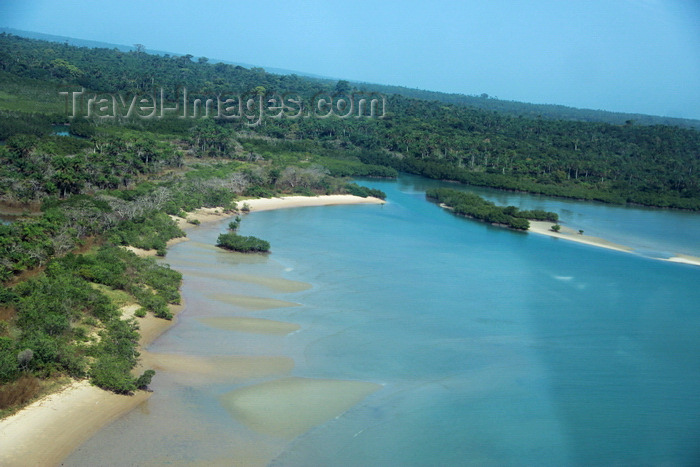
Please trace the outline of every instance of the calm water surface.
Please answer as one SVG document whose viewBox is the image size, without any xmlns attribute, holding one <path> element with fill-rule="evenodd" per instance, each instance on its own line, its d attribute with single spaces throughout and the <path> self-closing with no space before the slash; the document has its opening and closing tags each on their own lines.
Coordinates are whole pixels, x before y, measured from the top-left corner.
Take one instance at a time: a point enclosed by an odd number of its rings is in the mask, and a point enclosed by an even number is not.
<svg viewBox="0 0 700 467">
<path fill-rule="evenodd" d="M 231 390 L 277 377 L 229 381 L 193 374 L 158 372 L 152 386 L 156 393 L 147 404 L 98 433 L 67 460 L 66 465 L 141 465 L 183 464 L 228 465 L 256 450 L 277 465 L 699 465 L 700 452 L 700 268 L 650 259 L 680 253 L 700 255 L 700 218 L 697 214 L 615 207 L 480 189 L 475 191 L 499 203 L 558 211 L 566 224 L 637 248 L 641 254 L 626 254 L 536 235 L 509 231 L 454 216 L 423 198 L 426 187 L 455 185 L 404 176 L 397 182 L 364 182 L 387 192 L 389 202 L 383 206 L 344 206 L 259 212 L 245 217 L 241 233 L 269 239 L 273 253 L 267 257 L 242 258 L 210 248 L 227 222 L 191 230 L 192 241 L 173 246 L 166 259 L 185 274 L 183 293 L 188 305 L 178 324 L 151 346 L 150 351 L 202 356 L 227 355 L 287 355 L 295 360 L 294 376 L 357 380 L 383 384 L 381 389 L 344 414 L 290 441 L 259 434 L 236 421 L 222 406 L 219 398 Z M 266 336 L 211 328 L 196 318 L 233 313 L 301 324 L 300 330 L 287 336 Z M 300 306 L 249 312 L 215 299 L 221 291 L 297 302 Z M 313 284 L 309 290 L 286 293 L 246 279 L 253 276 L 284 278 Z"/>
</svg>

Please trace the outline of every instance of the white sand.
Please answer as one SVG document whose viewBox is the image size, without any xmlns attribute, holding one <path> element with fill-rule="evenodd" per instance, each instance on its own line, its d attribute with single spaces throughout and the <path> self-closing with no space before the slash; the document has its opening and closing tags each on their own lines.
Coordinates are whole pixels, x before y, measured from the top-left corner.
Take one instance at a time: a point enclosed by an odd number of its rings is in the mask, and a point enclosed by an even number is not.
<svg viewBox="0 0 700 467">
<path fill-rule="evenodd" d="M 0 466 L 49 466 L 56 465 L 103 426 L 125 414 L 150 397 L 151 393 L 140 390 L 132 396 L 119 395 L 99 389 L 84 381 L 73 383 L 61 391 L 50 395 L 30 405 L 14 415 L 0 421 Z"/>
<path fill-rule="evenodd" d="M 342 205 L 369 204 L 385 204 L 385 201 L 374 197 L 369 197 L 365 198 L 352 195 L 324 195 L 320 196 L 289 196 L 277 198 L 268 198 L 246 199 L 236 201 L 239 210 L 243 208 L 244 204 L 248 205 L 251 212 L 272 210 L 289 208 L 323 206 Z M 197 220 L 201 223 L 219 221 L 225 218 L 235 216 L 236 212 L 228 211 L 221 207 L 213 208 L 201 208 L 187 214 L 186 219 L 175 216 L 171 216 L 178 224 L 181 229 L 186 230 L 195 227 L 189 220 Z"/>
<path fill-rule="evenodd" d="M 599 247 L 625 252 L 633 252 L 632 248 L 614 243 L 598 237 L 583 235 L 572 229 L 562 226 L 560 232 L 555 232 L 550 229 L 555 223 L 544 221 L 536 221 L 530 220 L 530 227 L 529 231 L 539 234 Z"/>
<path fill-rule="evenodd" d="M 386 202 L 378 198 L 372 197 L 364 198 L 352 195 L 325 195 L 323 196 L 310 197 L 302 196 L 290 196 L 278 198 L 270 198 L 248 199 L 237 201 L 238 210 L 240 209 L 247 203 L 250 208 L 250 212 L 288 208 L 318 206 L 342 205 L 359 204 L 383 204 Z"/>
</svg>

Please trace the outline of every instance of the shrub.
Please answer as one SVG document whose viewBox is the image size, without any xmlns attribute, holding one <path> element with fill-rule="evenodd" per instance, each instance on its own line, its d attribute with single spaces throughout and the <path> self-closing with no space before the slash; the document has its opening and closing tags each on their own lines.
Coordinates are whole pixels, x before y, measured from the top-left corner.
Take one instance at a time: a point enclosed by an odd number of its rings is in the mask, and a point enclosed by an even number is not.
<svg viewBox="0 0 700 467">
<path fill-rule="evenodd" d="M 217 246 L 234 251 L 246 253 L 251 252 L 268 252 L 270 248 L 269 242 L 252 236 L 243 236 L 233 233 L 227 233 L 225 234 L 220 234 L 217 240 Z"/>
<path fill-rule="evenodd" d="M 152 378 L 155 374 L 155 370 L 147 370 L 137 379 L 135 384 L 137 389 L 145 390 L 151 382 Z"/>
<path fill-rule="evenodd" d="M 127 394 L 132 392 L 137 388 L 134 379 L 130 374 L 131 366 L 129 363 L 117 357 L 109 355 L 101 355 L 93 365 L 90 375 L 92 383 L 101 388 L 122 394 Z"/>
</svg>

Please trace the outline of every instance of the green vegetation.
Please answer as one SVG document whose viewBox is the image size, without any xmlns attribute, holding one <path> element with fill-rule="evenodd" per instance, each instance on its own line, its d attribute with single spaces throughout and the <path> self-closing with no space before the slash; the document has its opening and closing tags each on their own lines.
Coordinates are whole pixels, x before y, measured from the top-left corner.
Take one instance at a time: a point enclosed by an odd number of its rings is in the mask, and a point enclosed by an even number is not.
<svg viewBox="0 0 700 467">
<path fill-rule="evenodd" d="M 270 248 L 270 243 L 253 236 L 242 236 L 232 232 L 228 233 L 220 234 L 217 240 L 217 246 L 234 251 L 246 253 L 255 252 L 268 252 Z"/>
<path fill-rule="evenodd" d="M 0 337 L 0 382 L 12 382 L 23 376 L 47 377 L 64 374 L 74 377 L 89 377 L 95 385 L 120 393 L 129 393 L 136 389 L 137 379 L 130 374 L 139 357 L 136 348 L 138 340 L 137 323 L 132 320 L 123 320 L 117 308 L 101 290 L 93 286 L 94 282 L 128 292 L 157 314 L 163 313 L 159 305 L 163 304 L 168 315 L 167 302 L 178 302 L 180 274 L 114 246 L 100 248 L 95 254 L 69 255 L 49 262 L 43 274 L 19 284 L 11 289 L 0 287 L 0 305 L 13 319 L 4 328 L 4 336 Z M 6 399 L 6 405 L 22 402 L 25 396 L 17 395 Z"/>
<path fill-rule="evenodd" d="M 659 119 L 580 111 L 554 106 L 520 106 L 484 96 L 461 96 L 363 84 L 359 90 L 344 83 L 345 92 L 385 92 L 387 113 L 384 118 L 264 119 L 260 125 L 248 128 L 241 119 L 234 121 L 167 118 L 150 120 L 80 121 L 80 133 L 113 134 L 129 129 L 137 133 L 170 138 L 170 146 L 154 147 L 153 158 L 141 154 L 141 164 L 137 163 L 138 143 L 122 143 L 118 152 L 132 158 L 134 174 L 126 173 L 127 183 L 154 170 L 154 165 L 179 167 L 183 153 L 175 148 L 185 143 L 188 153 L 197 159 L 222 158 L 248 165 L 252 162 L 267 161 L 273 183 L 289 164 L 300 167 L 296 174 L 286 174 L 268 190 L 292 190 L 300 193 L 336 191 L 322 175 L 302 171 L 321 167 L 333 176 L 394 176 L 396 170 L 439 179 L 454 180 L 469 184 L 614 203 L 627 203 L 700 210 L 699 164 L 695 148 L 700 147 L 700 131 L 657 123 L 664 122 L 698 127 L 698 122 Z M 338 83 L 270 74 L 261 69 L 193 61 L 191 56 L 167 57 L 105 49 L 87 49 L 0 34 L 0 57 L 10 57 L 0 78 L 14 85 L 8 89 L 21 90 L 21 84 L 48 89 L 65 83 L 104 93 L 122 92 L 127 96 L 147 91 L 155 77 L 169 100 L 178 98 L 176 90 L 186 86 L 192 99 L 212 97 L 219 93 L 269 97 L 290 92 L 306 98 L 323 92 L 331 96 L 339 90 Z M 70 193 L 80 192 L 81 184 L 94 183 L 81 178 L 91 160 L 78 157 L 73 162 L 59 161 L 58 172 L 67 170 L 67 179 L 41 180 L 43 192 Z M 30 108 L 19 110 L 8 105 L 0 126 L 24 121 L 38 129 L 21 132 L 46 135 L 47 124 L 35 119 Z M 108 169 L 114 156 L 100 149 L 99 179 L 100 186 L 119 183 L 119 175 Z M 69 120 L 52 110 L 46 117 L 59 124 Z M 252 178 L 251 185 L 265 185 Z M 14 145 L 9 151 L 21 150 Z"/>
<path fill-rule="evenodd" d="M 426 191 L 426 197 L 434 200 L 450 208 L 457 214 L 492 223 L 505 225 L 511 228 L 519 230 L 525 230 L 529 229 L 528 219 L 557 221 L 559 217 L 556 213 L 538 210 L 534 211 L 520 211 L 515 206 L 500 207 L 491 202 L 484 199 L 475 194 L 447 188 L 437 188 Z"/>
<path fill-rule="evenodd" d="M 0 202 L 32 212 L 0 228 L 0 292 L 0 408 L 29 400 L 48 377 L 88 378 L 101 387 L 124 393 L 147 387 L 154 373 L 147 371 L 138 378 L 131 374 L 138 357 L 136 320 L 122 320 L 117 307 L 137 303 L 136 318 L 150 314 L 170 320 L 170 305 L 179 302 L 180 274 L 149 259 L 140 258 L 120 247 L 129 245 L 165 254 L 167 241 L 184 235 L 170 216 L 187 219 L 187 213 L 201 207 L 219 207 L 232 212 L 241 197 L 272 197 L 287 194 L 317 195 L 339 193 L 385 198 L 384 193 L 352 183 L 350 177 L 394 178 L 399 171 L 482 186 L 601 201 L 699 210 L 700 132 L 638 117 L 636 123 L 608 115 L 603 123 L 594 115 L 560 109 L 524 107 L 486 97 L 454 96 L 399 88 L 349 84 L 270 74 L 261 69 L 194 61 L 191 56 L 173 57 L 106 49 L 81 48 L 0 34 Z M 173 104 L 178 89 L 188 88 L 191 99 L 238 94 L 265 99 L 288 92 L 306 99 L 323 93 L 384 91 L 388 113 L 381 118 L 263 118 L 258 126 L 246 126 L 246 119 L 234 120 L 182 118 L 70 118 L 69 101 L 58 92 L 85 89 L 87 95 L 119 93 L 126 99 L 149 92 L 155 82 Z M 456 213 L 525 230 L 530 218 L 557 222 L 557 214 L 500 207 L 469 194 L 453 190 L 432 190 L 428 195 L 453 208 Z M 238 235 L 239 217 L 218 240 L 218 246 L 236 251 L 265 252 L 271 247 L 267 241 Z M 71 136 L 57 136 L 54 130 L 68 131 Z M 242 202 L 241 213 L 251 209 Z"/>
<path fill-rule="evenodd" d="M 233 232 L 236 232 L 240 226 L 241 218 L 240 216 L 236 216 L 236 218 L 228 224 L 228 229 Z"/>
</svg>

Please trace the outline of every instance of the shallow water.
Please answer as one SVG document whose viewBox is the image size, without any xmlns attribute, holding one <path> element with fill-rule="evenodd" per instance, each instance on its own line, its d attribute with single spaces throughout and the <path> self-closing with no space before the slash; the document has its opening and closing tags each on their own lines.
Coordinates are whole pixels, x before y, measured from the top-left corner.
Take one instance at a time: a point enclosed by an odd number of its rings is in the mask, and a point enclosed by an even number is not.
<svg viewBox="0 0 700 467">
<path fill-rule="evenodd" d="M 153 344 L 150 352 L 198 356 L 207 360 L 216 373 L 217 356 L 287 356 L 295 362 L 290 372 L 235 379 L 221 367 L 217 377 L 160 370 L 151 385 L 156 392 L 147 404 L 101 431 L 68 459 L 65 465 L 91 465 L 98 457 L 103 465 L 152 465 L 173 464 L 235 465 L 236 461 L 297 465 L 689 465 L 700 463 L 700 314 L 700 268 L 498 228 L 454 216 L 424 199 L 423 190 L 441 183 L 405 176 L 397 182 L 364 182 L 388 192 L 388 205 L 341 206 L 260 212 L 245 217 L 241 234 L 263 237 L 273 245 L 270 256 L 243 257 L 210 249 L 227 222 L 190 230 L 193 240 L 173 246 L 166 259 L 185 274 L 183 290 L 187 305 L 177 325 Z M 287 376 L 369 382 L 382 386 L 342 415 L 321 424 L 290 441 L 272 431 L 257 431 L 226 407 L 226 394 L 249 393 Z M 662 256 L 678 252 L 699 255 L 700 223 L 696 214 L 616 207 L 479 189 L 497 202 L 557 211 L 579 229 Z M 284 335 L 251 333 L 208 326 L 205 319 L 240 316 L 299 324 L 300 330 Z M 300 306 L 252 310 L 221 295 L 290 301 Z M 287 283 L 310 283 L 312 288 L 274 286 Z M 304 413 L 292 404 L 288 413 Z M 632 224 L 633 238 L 623 235 Z"/>
</svg>

